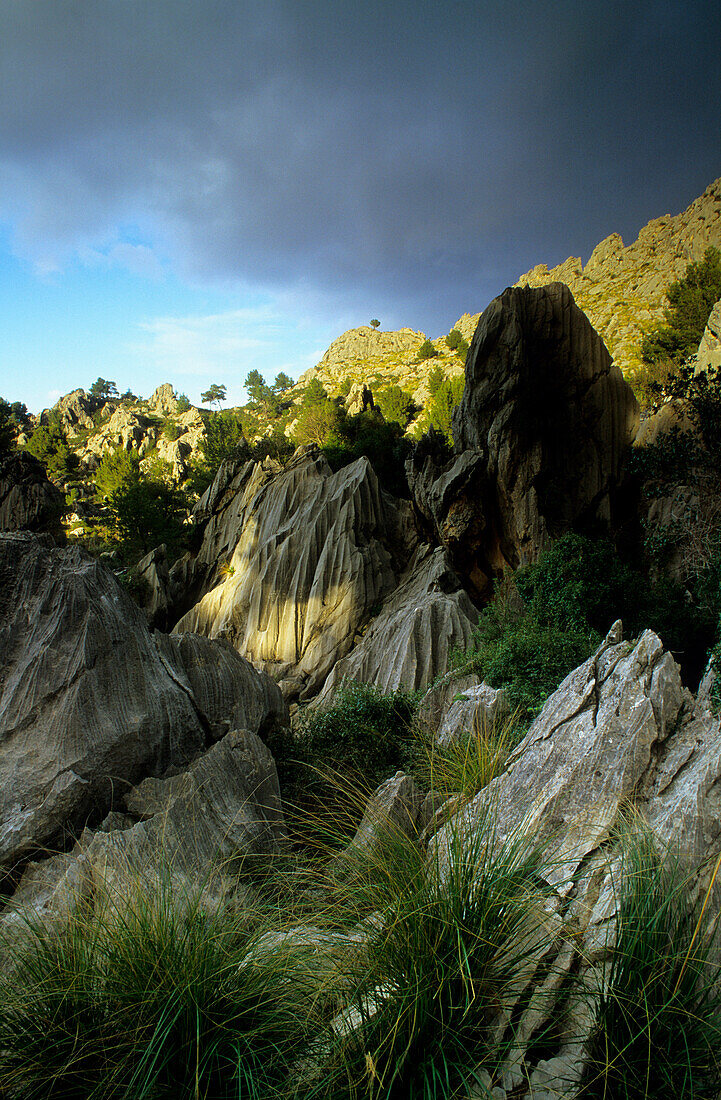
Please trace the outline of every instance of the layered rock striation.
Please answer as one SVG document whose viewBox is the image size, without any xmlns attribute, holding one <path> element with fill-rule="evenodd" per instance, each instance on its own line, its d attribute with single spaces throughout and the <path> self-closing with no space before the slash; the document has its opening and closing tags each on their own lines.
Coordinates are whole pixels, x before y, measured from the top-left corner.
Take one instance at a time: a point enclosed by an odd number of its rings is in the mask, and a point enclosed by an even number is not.
<svg viewBox="0 0 721 1100">
<path fill-rule="evenodd" d="M 77 548 L 60 549 L 33 535 L 0 534 L 0 865 L 8 868 L 91 816 L 101 816 L 141 777 L 184 765 L 231 728 L 262 729 L 287 721 L 287 710 L 276 685 L 230 648 L 203 638 L 150 635 L 142 613 L 107 569 Z"/>
<path fill-rule="evenodd" d="M 334 474 L 317 448 L 300 449 L 285 468 L 250 464 L 221 470 L 203 505 L 210 514 L 197 560 L 184 563 L 174 573 L 175 582 L 183 572 L 188 582 L 205 569 L 204 587 L 216 577 L 219 558 L 223 559 L 224 578 L 208 591 L 176 625 L 176 632 L 191 631 L 214 638 L 225 638 L 244 656 L 282 680 L 288 694 L 309 697 L 318 691 L 334 664 L 348 652 L 370 612 L 395 586 L 415 541 L 409 506 L 384 494 L 368 459 L 362 458 Z"/>
</svg>

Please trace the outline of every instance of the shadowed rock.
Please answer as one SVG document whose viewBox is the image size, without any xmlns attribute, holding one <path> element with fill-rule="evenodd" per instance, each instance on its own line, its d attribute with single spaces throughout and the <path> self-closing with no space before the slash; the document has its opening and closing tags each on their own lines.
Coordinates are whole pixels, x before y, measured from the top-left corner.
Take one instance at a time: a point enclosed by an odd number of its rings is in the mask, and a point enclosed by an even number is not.
<svg viewBox="0 0 721 1100">
<path fill-rule="evenodd" d="M 559 283 L 539 289 L 509 288 L 489 305 L 481 318 L 466 360 L 466 385 L 461 403 L 453 415 L 453 432 L 457 457 L 440 468 L 431 458 L 409 460 L 409 479 L 417 507 L 434 527 L 437 537 L 450 550 L 454 564 L 484 596 L 490 576 L 533 560 L 549 541 L 570 529 L 610 519 L 613 493 L 621 477 L 622 461 L 636 431 L 639 416 L 635 397 L 584 314 L 577 308 L 567 287 Z"/>
<path fill-rule="evenodd" d="M 20 451 L 0 455 L 0 531 L 20 531 L 49 532 L 57 541 L 64 541 L 64 535 L 61 519 L 65 506 L 64 496 L 48 478 L 45 468 L 41 462 L 30 454 Z"/>
<path fill-rule="evenodd" d="M 424 545 L 419 549 L 400 580 L 397 588 L 388 598 L 364 635 L 347 657 L 337 662 L 327 680 L 318 703 L 326 702 L 344 679 L 372 684 L 383 692 L 425 689 L 447 668 L 449 655 L 453 648 L 465 648 L 469 645 L 478 614 L 449 563 L 443 548 L 432 549 Z"/>
<path fill-rule="evenodd" d="M 126 788 L 148 774 L 161 774 L 167 767 L 184 765 L 233 725 L 258 729 L 271 721 L 287 721 L 287 711 L 275 683 L 252 669 L 233 649 L 198 638 L 175 639 L 149 633 L 143 615 L 108 570 L 80 550 L 49 547 L 34 535 L 0 535 L 0 864 L 7 866 L 28 856 L 36 847 L 50 843 L 64 829 L 74 827 L 89 814 L 102 815 Z"/>
</svg>

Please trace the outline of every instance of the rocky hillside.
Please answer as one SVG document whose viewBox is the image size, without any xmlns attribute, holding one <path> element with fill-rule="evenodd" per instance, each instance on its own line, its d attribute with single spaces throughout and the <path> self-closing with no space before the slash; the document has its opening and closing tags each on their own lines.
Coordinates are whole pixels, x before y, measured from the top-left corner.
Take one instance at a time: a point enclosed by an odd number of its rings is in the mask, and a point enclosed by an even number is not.
<svg viewBox="0 0 721 1100">
<path fill-rule="evenodd" d="M 700 261 L 709 246 L 721 247 L 721 177 L 715 181 L 684 211 L 676 216 L 666 215 L 653 219 L 640 231 L 636 241 L 626 246 L 618 233 L 612 233 L 598 244 L 584 266 L 580 257 L 570 257 L 563 263 L 549 270 L 545 264 L 539 264 L 520 277 L 516 285 L 538 287 L 553 282 L 565 283 L 604 341 L 618 366 L 632 375 L 639 364 L 638 347 L 642 335 L 663 319 L 665 293 L 669 284 L 682 276 L 689 262 Z"/>
<path fill-rule="evenodd" d="M 313 379 L 318 379 L 332 396 L 340 394 L 348 384 L 364 383 L 375 394 L 387 387 L 398 385 L 412 396 L 417 405 L 425 406 L 429 397 L 428 376 L 439 365 L 448 378 L 463 372 L 465 351 L 459 354 L 447 346 L 445 336 L 429 340 L 437 355 L 420 360 L 417 353 L 427 338 L 425 334 L 408 328 L 386 332 L 375 330 L 367 325 L 347 331 L 331 344 L 318 364 L 300 376 L 298 386 L 305 386 Z M 460 332 L 466 342 L 470 342 L 478 319 L 465 314 L 452 327 Z"/>
</svg>

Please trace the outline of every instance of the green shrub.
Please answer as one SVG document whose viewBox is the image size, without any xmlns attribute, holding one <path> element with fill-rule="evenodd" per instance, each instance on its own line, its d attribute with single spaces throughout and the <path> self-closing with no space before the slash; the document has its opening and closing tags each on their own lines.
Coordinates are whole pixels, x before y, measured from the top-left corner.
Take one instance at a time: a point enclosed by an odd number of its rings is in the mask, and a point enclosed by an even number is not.
<svg viewBox="0 0 721 1100">
<path fill-rule="evenodd" d="M 191 404 L 187 395 L 182 393 L 177 396 L 177 413 L 183 413 L 189 411 L 191 407 Z"/>
<path fill-rule="evenodd" d="M 340 411 L 333 432 L 322 448 L 333 470 L 337 470 L 364 455 L 369 459 L 383 487 L 395 496 L 407 497 L 409 493 L 405 472 L 405 460 L 411 449 L 410 441 L 404 437 L 402 429 L 398 423 L 388 423 L 376 412 L 368 410 L 349 417 Z"/>
<path fill-rule="evenodd" d="M 25 447 L 28 452 L 38 458 L 45 466 L 49 476 L 62 481 L 72 477 L 78 466 L 78 458 L 69 448 L 66 435 L 62 427 L 57 413 L 51 412 L 49 416 L 47 425 L 40 425 L 33 432 Z"/>
<path fill-rule="evenodd" d="M 96 499 L 102 501 L 107 499 L 116 491 L 126 489 L 140 480 L 140 460 L 137 451 L 128 451 L 120 447 L 105 454 L 95 472 L 94 477 Z"/>
<path fill-rule="evenodd" d="M 421 430 L 425 432 L 430 428 L 442 433 L 452 445 L 451 421 L 453 412 L 462 399 L 465 383 L 464 375 L 458 375 L 450 378 L 429 378 L 429 386 L 431 390 L 431 396 L 424 416 L 421 422 Z"/>
<path fill-rule="evenodd" d="M 632 636 L 646 628 L 654 630 L 680 662 L 691 683 L 697 680 L 713 637 L 719 612 L 718 577 L 715 567 L 697 586 L 697 600 L 689 602 L 686 587 L 662 577 L 655 584 L 620 560 L 611 542 L 568 532 L 540 556 L 537 563 L 520 569 L 481 613 L 471 646 L 465 653 L 453 655 L 455 667 L 472 670 L 495 687 L 505 686 L 512 706 L 519 707 L 523 717 L 537 714 L 547 697 L 571 670 L 588 658 L 616 619 L 623 619 L 625 633 Z"/>
<path fill-rule="evenodd" d="M 647 364 L 669 361 L 679 367 L 696 352 L 713 306 L 721 297 L 721 253 L 717 248 L 708 247 L 701 262 L 693 262 L 688 265 L 683 277 L 669 286 L 666 296 L 669 304 L 664 313 L 664 323 L 645 335 L 641 344 L 641 358 Z"/>
<path fill-rule="evenodd" d="M 445 337 L 445 342 L 449 349 L 456 351 L 459 356 L 464 357 L 467 353 L 469 347 L 468 343 L 458 329 L 454 329 Z"/>
<path fill-rule="evenodd" d="M 376 404 L 380 409 L 385 421 L 398 423 L 404 430 L 413 412 L 414 408 L 413 397 L 395 385 L 378 392 L 375 398 Z"/>
<path fill-rule="evenodd" d="M 179 424 L 170 417 L 166 417 L 163 422 L 162 428 L 163 436 L 169 441 L 174 442 L 182 436 L 183 430 Z"/>
<path fill-rule="evenodd" d="M 294 748 L 297 761 L 312 766 L 319 762 L 335 771 L 358 777 L 372 787 L 376 787 L 403 758 L 404 742 L 409 738 L 412 718 L 415 711 L 415 697 L 400 690 L 386 695 L 370 685 L 348 680 L 342 684 L 327 708 L 306 713 L 297 730 Z"/>
<path fill-rule="evenodd" d="M 417 357 L 418 361 L 425 361 L 429 359 L 437 357 L 439 353 L 428 337 L 420 346 L 417 352 Z"/>
</svg>

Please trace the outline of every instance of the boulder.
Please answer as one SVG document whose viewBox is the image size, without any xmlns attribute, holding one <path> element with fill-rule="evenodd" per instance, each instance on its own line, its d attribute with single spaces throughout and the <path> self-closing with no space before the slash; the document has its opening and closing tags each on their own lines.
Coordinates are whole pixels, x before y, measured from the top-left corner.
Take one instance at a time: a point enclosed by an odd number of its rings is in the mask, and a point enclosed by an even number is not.
<svg viewBox="0 0 721 1100">
<path fill-rule="evenodd" d="M 187 561 L 171 574 L 171 584 L 177 584 L 183 569 L 190 585 L 202 577 L 203 587 L 220 574 L 225 576 L 177 622 L 175 630 L 225 638 L 242 654 L 280 679 L 292 680 L 305 699 L 317 692 L 334 666 L 347 654 L 370 612 L 396 584 L 398 574 L 407 562 L 415 536 L 408 506 L 383 493 L 370 463 L 363 457 L 334 474 L 317 448 L 301 448 L 284 469 L 274 464 L 228 464 L 221 469 L 198 510 L 209 514 L 199 554 L 193 563 Z"/>
<path fill-rule="evenodd" d="M 162 774 L 169 766 L 181 767 L 233 726 L 259 730 L 275 722 L 287 722 L 287 710 L 276 684 L 254 670 L 231 648 L 200 638 L 175 639 L 149 633 L 144 617 L 109 570 L 76 547 L 61 550 L 32 535 L 0 534 L 0 863 L 7 868 L 91 817 L 101 818 L 130 786 L 147 774 Z"/>
<path fill-rule="evenodd" d="M 490 732 L 498 722 L 502 722 L 509 716 L 510 710 L 507 697 L 503 688 L 495 689 L 484 682 L 465 689 L 457 694 L 444 716 L 441 724 L 438 729 L 436 740 L 440 747 L 445 747 L 460 739 L 465 734 L 479 732 Z"/>
<path fill-rule="evenodd" d="M 349 654 L 335 663 L 318 700 L 318 706 L 327 702 L 344 679 L 372 684 L 383 692 L 424 690 L 447 669 L 450 652 L 456 648 L 468 648 L 478 613 L 450 565 L 446 551 L 423 544 L 419 547 L 393 592 L 383 603 L 377 615 Z"/>
<path fill-rule="evenodd" d="M 19 451 L 0 454 L 0 531 L 29 531 L 50 533 L 59 542 L 65 538 L 61 520 L 66 505 L 63 495 L 48 478 L 45 468 L 41 462 L 28 453 Z"/>
<path fill-rule="evenodd" d="M 533 560 L 550 541 L 568 530 L 611 520 L 613 496 L 621 477 L 623 460 L 637 429 L 638 409 L 636 398 L 583 313 L 577 308 L 567 287 L 559 283 L 538 289 L 510 287 L 490 304 L 481 318 L 466 359 L 466 384 L 463 397 L 452 418 L 456 457 L 441 464 L 422 449 L 408 461 L 409 480 L 416 505 L 433 527 L 440 542 L 449 549 L 454 565 L 483 598 L 487 593 L 490 577 Z"/>
<path fill-rule="evenodd" d="M 333 872 L 342 874 L 352 870 L 354 862 L 359 859 L 371 866 L 373 858 L 383 859 L 383 847 L 402 837 L 412 839 L 417 838 L 425 822 L 421 820 L 424 799 L 412 777 L 400 771 L 379 786 L 369 799 L 359 826 L 350 844 L 332 863 Z"/>
<path fill-rule="evenodd" d="M 237 872 L 247 857 L 266 857 L 280 852 L 287 840 L 276 771 L 272 757 L 257 735 L 247 730 L 234 730 L 195 760 L 186 771 L 168 778 L 147 778 L 125 795 L 127 813 L 111 812 L 97 830 L 85 829 L 73 849 L 27 865 L 1 923 L 4 937 L 18 925 L 21 935 L 28 913 L 47 917 L 74 912 L 83 904 L 87 910 L 96 902 L 107 920 L 103 907 L 108 889 L 118 907 L 123 897 L 134 898 L 141 886 L 149 896 L 169 890 L 182 906 L 184 899 L 202 894 L 204 905 L 212 905 L 238 894 Z"/>
</svg>

